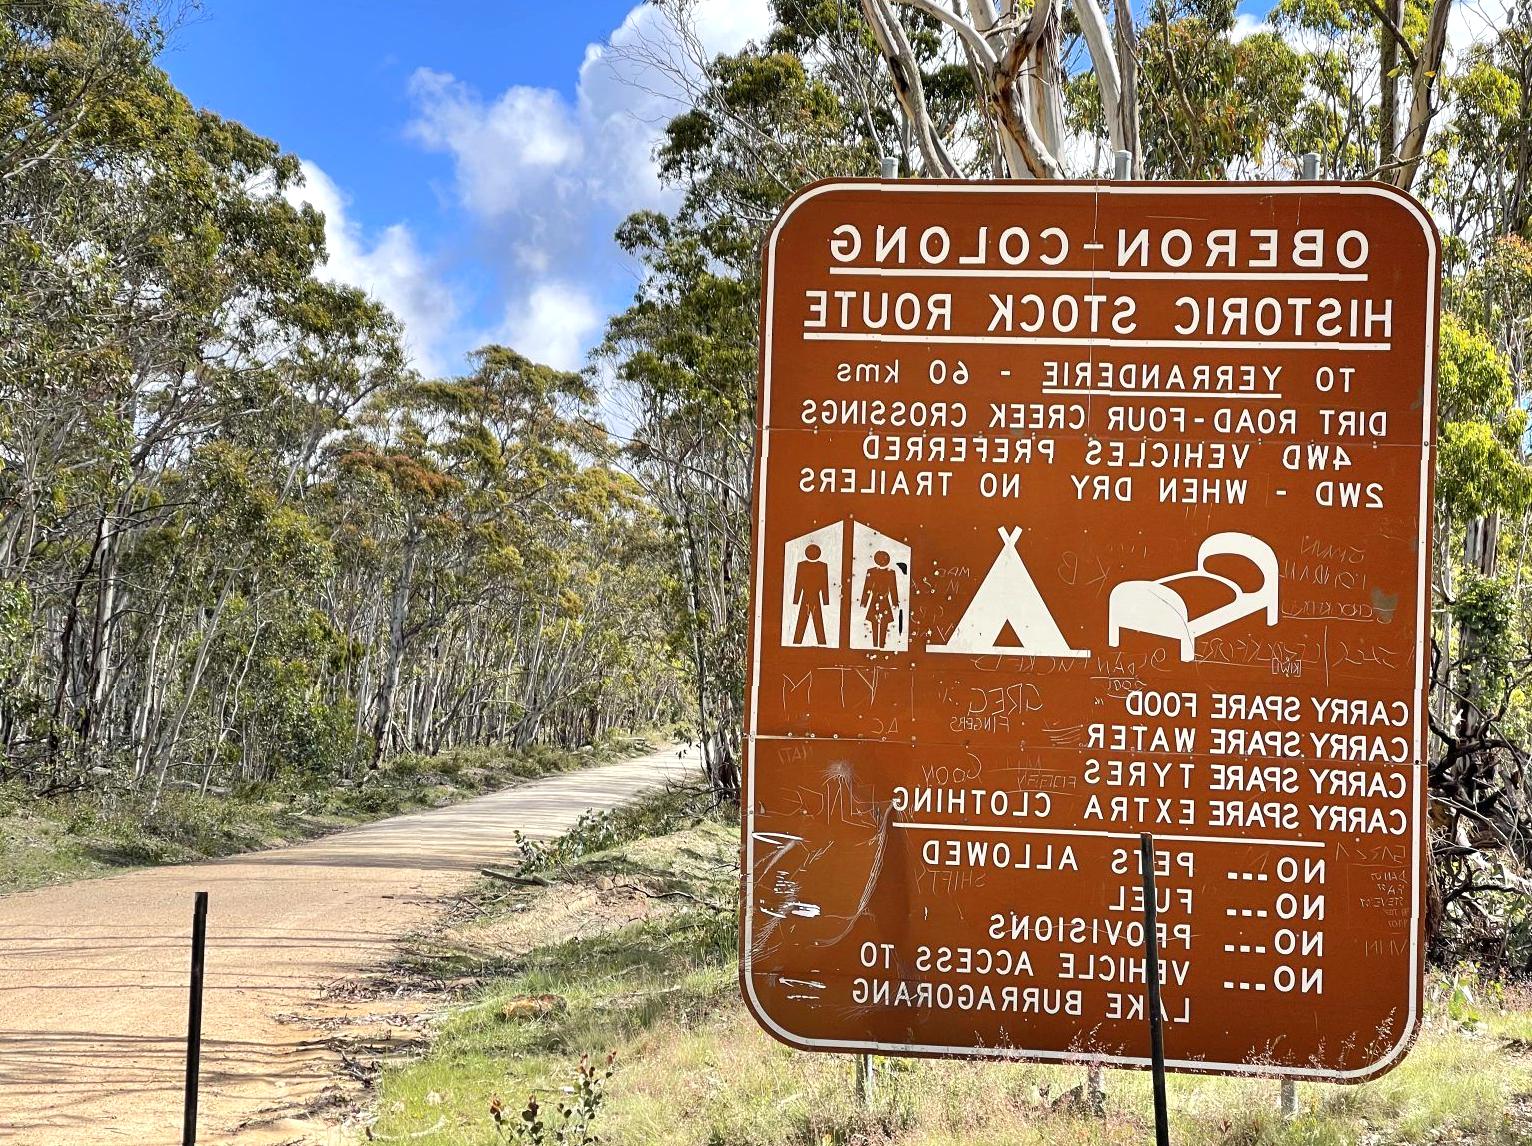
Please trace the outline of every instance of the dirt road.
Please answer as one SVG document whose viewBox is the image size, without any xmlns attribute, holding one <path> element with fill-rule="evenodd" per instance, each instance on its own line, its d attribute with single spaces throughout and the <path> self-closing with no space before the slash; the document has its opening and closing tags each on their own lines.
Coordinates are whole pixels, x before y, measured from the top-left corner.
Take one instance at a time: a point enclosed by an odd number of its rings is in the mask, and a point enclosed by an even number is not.
<svg viewBox="0 0 1532 1146">
<path fill-rule="evenodd" d="M 616 807 L 647 785 L 698 773 L 697 756 L 669 751 L 623 763 L 552 777 L 449 808 L 387 820 L 308 844 L 206 864 L 148 870 L 0 898 L 0 1144 L 61 1146 L 118 1141 L 151 1146 L 180 1142 L 190 920 L 195 891 L 210 891 L 200 1142 L 280 1143 L 334 1140 L 317 1108 L 342 1065 L 318 1020 L 343 1005 L 326 1001 L 326 986 L 388 963 L 399 937 L 434 917 L 444 896 L 469 882 L 480 865 L 509 857 L 514 832 L 546 837 L 565 831 L 585 809 Z"/>
</svg>

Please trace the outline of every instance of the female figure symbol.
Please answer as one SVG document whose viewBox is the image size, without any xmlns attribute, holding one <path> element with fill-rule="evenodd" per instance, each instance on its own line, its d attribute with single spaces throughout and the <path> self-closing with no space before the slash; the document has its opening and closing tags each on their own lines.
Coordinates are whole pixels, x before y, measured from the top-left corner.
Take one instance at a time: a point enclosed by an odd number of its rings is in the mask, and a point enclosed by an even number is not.
<svg viewBox="0 0 1532 1146">
<path fill-rule="evenodd" d="M 866 571 L 860 602 L 865 611 L 864 615 L 871 627 L 874 647 L 881 649 L 886 647 L 889 627 L 900 604 L 897 576 L 894 569 L 890 567 L 890 554 L 884 550 L 878 550 L 874 556 L 874 566 Z"/>
</svg>

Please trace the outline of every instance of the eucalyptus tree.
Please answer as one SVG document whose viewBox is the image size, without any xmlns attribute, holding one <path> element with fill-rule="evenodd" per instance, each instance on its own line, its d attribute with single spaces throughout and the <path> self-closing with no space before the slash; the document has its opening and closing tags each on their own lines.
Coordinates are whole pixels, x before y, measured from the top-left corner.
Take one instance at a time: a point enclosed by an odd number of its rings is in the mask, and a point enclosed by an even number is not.
<svg viewBox="0 0 1532 1146">
<path fill-rule="evenodd" d="M 671 539 L 675 577 L 670 596 L 677 652 L 685 658 L 693 686 L 706 764 L 716 788 L 737 792 L 745 646 L 742 618 L 747 605 L 750 551 L 749 501 L 753 451 L 753 391 L 756 356 L 755 276 L 720 271 L 697 230 L 651 214 L 630 218 L 618 236 L 624 247 L 650 269 L 636 303 L 612 322 L 601 352 L 616 360 L 616 375 L 638 395 L 639 416 L 629 453 L 653 503 L 663 512 Z"/>
<path fill-rule="evenodd" d="M 613 322 L 603 350 L 637 400 L 634 457 L 670 531 L 678 623 L 673 635 L 694 682 L 718 784 L 727 787 L 744 639 L 744 548 L 754 447 L 750 431 L 759 241 L 792 188 L 819 177 L 875 174 L 881 159 L 893 156 L 906 176 L 1024 177 L 1103 172 L 1111 150 L 1130 151 L 1134 173 L 1157 178 L 1292 177 L 1301 152 L 1317 151 L 1330 178 L 1377 178 L 1425 197 L 1449 239 L 1448 318 L 1443 334 L 1432 777 L 1444 834 L 1436 855 L 1446 871 L 1484 843 L 1509 842 L 1527 858 L 1527 744 L 1532 732 L 1525 692 L 1532 666 L 1532 605 L 1526 590 L 1529 480 L 1524 441 L 1532 266 L 1527 239 L 1532 51 L 1524 3 L 1486 37 L 1447 53 L 1450 0 L 1279 0 L 1260 28 L 1241 27 L 1233 0 L 1154 0 L 1138 8 L 1089 0 L 1023 5 L 995 0 L 782 0 L 770 36 L 729 57 L 696 60 L 685 110 L 674 119 L 659 151 L 662 173 L 684 196 L 675 215 L 630 218 L 618 239 L 648 271 L 632 308 Z M 1457 873 L 1443 897 L 1466 886 Z"/>
<path fill-rule="evenodd" d="M 314 278 L 325 253 L 323 217 L 287 200 L 301 167 L 275 143 L 189 103 L 153 63 L 164 37 L 148 6 L 79 0 L 42 4 L 0 1 L 0 453 L 0 779 L 19 775 L 44 791 L 87 784 L 148 789 L 297 778 L 318 784 L 395 752 L 588 734 L 618 721 L 674 715 L 673 669 L 652 629 L 657 581 L 613 566 L 612 553 L 649 553 L 655 526 L 630 482 L 613 473 L 604 440 L 591 429 L 587 383 L 496 346 L 482 349 L 464 377 L 424 381 L 407 362 L 398 321 L 364 293 Z"/>
<path fill-rule="evenodd" d="M 45 754 L 55 768 L 65 752 L 90 761 L 102 746 L 102 718 L 119 664 L 116 636 L 129 607 L 118 572 L 126 540 L 158 514 L 166 473 L 254 399 L 243 366 L 255 348 L 258 331 L 307 278 L 322 247 L 322 221 L 285 203 L 279 192 L 298 175 L 297 163 L 269 141 L 189 104 L 153 64 L 154 25 L 128 26 L 110 6 L 76 0 L 53 5 L 8 4 L 4 26 L 8 137 L 15 141 L 0 188 L 8 285 L 4 305 L 7 423 L 2 568 L 13 574 L 46 559 L 53 575 L 39 606 L 52 614 L 41 655 L 51 662 Z"/>
<path fill-rule="evenodd" d="M 673 218 L 645 211 L 624 222 L 617 241 L 647 272 L 632 306 L 612 320 L 599 352 L 634 399 L 636 417 L 629 457 L 650 499 L 662 512 L 670 546 L 673 651 L 687 670 L 709 773 L 720 792 L 737 792 L 750 551 L 749 505 L 754 463 L 754 391 L 758 341 L 759 241 L 784 201 L 805 182 L 840 174 L 876 174 L 881 155 L 900 152 L 897 106 L 878 94 L 869 60 L 870 33 L 851 8 L 837 0 L 779 3 L 779 23 L 767 41 L 731 56 L 695 61 L 690 106 L 671 120 L 657 155 L 662 177 L 682 190 L 682 205 Z M 671 6 L 674 19 L 684 20 L 684 6 Z"/>
<path fill-rule="evenodd" d="M 1287 50 L 1268 34 L 1247 47 L 1234 40 L 1236 0 L 1151 0 L 1140 28 L 1128 0 L 1039 0 L 1028 7 L 1015 0 L 861 0 L 860 7 L 886 67 L 886 80 L 919 147 L 919 173 L 933 178 L 971 176 L 985 156 L 961 145 L 960 133 L 942 128 L 926 89 L 933 70 L 916 48 L 918 38 L 940 36 L 941 50 L 926 55 L 967 65 L 973 113 L 981 125 L 966 130 L 994 140 L 989 173 L 1017 178 L 1057 178 L 1079 172 L 1069 153 L 1089 152 L 1095 135 L 1112 151 L 1128 151 L 1134 175 L 1167 169 L 1187 177 L 1220 177 L 1273 137 L 1301 150 L 1318 149 L 1336 178 L 1365 173 L 1406 189 L 1415 185 L 1441 103 L 1443 67 L 1453 0 L 1338 0 L 1279 0 L 1269 15 L 1277 31 L 1306 47 Z M 1283 111 L 1298 111 L 1297 131 L 1290 131 Z M 1210 103 L 1231 114 L 1208 116 Z M 1295 82 L 1300 74 L 1305 94 L 1298 100 Z M 1077 106 L 1087 92 L 1095 107 Z"/>
</svg>

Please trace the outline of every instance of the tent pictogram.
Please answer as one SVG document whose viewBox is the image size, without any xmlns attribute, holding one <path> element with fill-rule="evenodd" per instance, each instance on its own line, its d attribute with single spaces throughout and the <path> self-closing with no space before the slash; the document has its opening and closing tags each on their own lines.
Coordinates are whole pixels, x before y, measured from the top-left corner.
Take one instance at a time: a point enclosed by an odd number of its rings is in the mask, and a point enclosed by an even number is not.
<svg viewBox="0 0 1532 1146">
<path fill-rule="evenodd" d="M 1048 609 L 1016 546 L 1022 529 L 1001 527 L 998 531 L 1003 546 L 947 642 L 928 644 L 928 651 L 941 653 L 1073 657 L 1087 657 L 1090 651 L 1071 648 Z"/>
</svg>

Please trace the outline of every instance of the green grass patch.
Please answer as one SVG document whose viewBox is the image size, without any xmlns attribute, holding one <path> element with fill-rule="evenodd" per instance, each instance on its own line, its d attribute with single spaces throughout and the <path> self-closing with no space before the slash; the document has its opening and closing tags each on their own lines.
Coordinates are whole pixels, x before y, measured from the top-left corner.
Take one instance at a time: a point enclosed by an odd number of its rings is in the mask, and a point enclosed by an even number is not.
<svg viewBox="0 0 1532 1146">
<path fill-rule="evenodd" d="M 440 1127 L 417 1141 L 470 1146 L 500 1141 L 490 1110 L 495 1103 L 520 1108 L 531 1093 L 547 1104 L 568 1083 L 582 1053 L 596 1059 L 615 1049 L 617 1069 L 593 1128 L 613 1146 L 841 1146 L 854 1143 L 896 1143 L 906 1146 L 1050 1146 L 1065 1142 L 1139 1146 L 1152 1137 L 1150 1081 L 1142 1072 L 1107 1072 L 1108 1117 L 1094 1120 L 1079 1111 L 1070 1094 L 1083 1083 L 1084 1069 L 1018 1064 L 878 1059 L 874 1101 L 865 1109 L 852 1098 L 850 1058 L 796 1052 L 766 1037 L 742 1011 L 735 995 L 732 919 L 685 913 L 659 924 L 625 929 L 601 942 L 575 941 L 534 955 L 519 974 L 486 991 L 444 1025 L 427 1059 L 386 1073 L 380 1091 L 379 1136 Z M 1389 1146 L 1429 1142 L 1508 1146 L 1532 1144 L 1532 1061 L 1493 1036 L 1432 1023 L 1402 1065 L 1382 1079 L 1355 1087 L 1300 1085 L 1302 1113 L 1289 1122 L 1278 1115 L 1276 1081 L 1171 1076 L 1169 1091 L 1175 1142 L 1237 1146 Z M 557 1012 L 507 1020 L 506 1005 L 540 995 L 560 999 Z M 1524 1024 L 1527 1014 L 1507 1014 L 1507 1024 Z"/>
<path fill-rule="evenodd" d="M 405 755 L 362 775 L 356 782 L 316 785 L 270 784 L 224 794 L 171 787 L 155 802 L 149 794 L 107 784 L 85 791 L 44 798 L 33 796 L 20 782 L 0 786 L 0 893 L 19 891 L 135 867 L 199 861 L 294 843 L 388 816 L 455 803 L 523 781 L 623 759 L 654 750 L 654 742 L 640 735 L 612 735 L 593 745 L 571 750 L 539 745 L 520 750 L 480 748 L 449 750 L 435 756 Z"/>
<path fill-rule="evenodd" d="M 401 969 L 432 979 L 455 981 L 518 977 L 535 961 L 561 949 L 554 940 L 575 932 L 600 932 L 603 941 L 615 935 L 627 913 L 603 909 L 602 900 L 630 905 L 640 898 L 661 909 L 690 908 L 710 917 L 734 916 L 737 893 L 738 835 L 737 809 L 731 804 L 721 807 L 705 786 L 673 785 L 647 792 L 634 803 L 603 815 L 584 818 L 552 847 L 529 852 L 536 862 L 520 864 L 518 873 L 546 879 L 553 887 L 513 886 L 486 880 L 460 897 L 449 927 L 411 937 L 400 960 Z"/>
<path fill-rule="evenodd" d="M 379 1121 L 373 1130 L 380 1135 L 411 1132 L 445 1118 L 440 1133 L 419 1140 L 430 1143 L 488 1143 L 498 1140 L 490 1109 L 496 1099 L 520 1106 L 529 1094 L 557 1097 L 583 1053 L 602 1059 L 615 1048 L 620 1079 L 636 1042 L 660 1025 L 683 1028 L 706 1020 L 733 988 L 735 915 L 686 909 L 658 920 L 632 925 L 598 938 L 572 940 L 539 951 L 524 960 L 516 973 L 485 990 L 441 1025 L 434 1047 L 423 1061 L 388 1072 L 382 1085 Z M 609 1120 L 599 1119 L 603 1140 L 612 1140 Z"/>
</svg>

